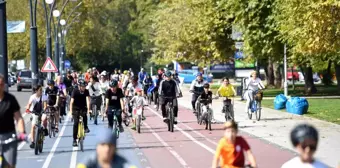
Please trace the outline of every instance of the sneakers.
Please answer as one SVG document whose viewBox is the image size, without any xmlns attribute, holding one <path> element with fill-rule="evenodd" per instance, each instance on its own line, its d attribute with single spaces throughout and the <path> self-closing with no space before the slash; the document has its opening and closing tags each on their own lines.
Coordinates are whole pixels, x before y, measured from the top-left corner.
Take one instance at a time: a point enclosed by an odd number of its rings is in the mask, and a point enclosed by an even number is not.
<svg viewBox="0 0 340 168">
<path fill-rule="evenodd" d="M 136 126 L 134 124 L 131 128 L 132 130 L 136 130 Z"/>
<path fill-rule="evenodd" d="M 157 105 L 154 105 L 155 110 L 157 107 Z"/>
<path fill-rule="evenodd" d="M 174 124 L 175 124 L 179 123 L 177 121 L 177 117 L 175 117 L 174 120 Z"/>
<path fill-rule="evenodd" d="M 73 147 L 77 147 L 78 145 L 77 146 L 77 141 L 75 140 L 73 140 Z"/>
<path fill-rule="evenodd" d="M 59 132 L 58 128 L 55 128 L 55 132 L 58 133 Z"/>
<path fill-rule="evenodd" d="M 85 130 L 85 133 L 89 133 L 90 131 L 87 127 Z"/>
<path fill-rule="evenodd" d="M 33 141 L 30 145 L 30 147 L 32 150 L 35 146 L 35 143 Z"/>
</svg>

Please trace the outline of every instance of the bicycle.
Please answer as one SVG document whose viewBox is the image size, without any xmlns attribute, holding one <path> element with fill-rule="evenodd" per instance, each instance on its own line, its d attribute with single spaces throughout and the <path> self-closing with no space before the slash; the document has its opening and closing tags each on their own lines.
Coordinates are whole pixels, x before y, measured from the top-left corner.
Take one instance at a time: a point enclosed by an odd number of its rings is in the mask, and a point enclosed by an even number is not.
<svg viewBox="0 0 340 168">
<path fill-rule="evenodd" d="M 19 138 L 14 134 L 11 135 L 13 136 L 5 140 L 0 140 L 0 152 L 1 150 L 0 157 L 0 168 L 2 168 L 6 167 L 5 163 L 3 163 L 4 159 L 3 160 L 4 154 L 3 152 L 5 151 L 2 150 L 3 146 L 10 144 L 15 142 L 28 141 L 28 137 L 26 136 L 21 139 Z"/>
<path fill-rule="evenodd" d="M 261 108 L 262 110 L 261 105 L 262 95 L 262 91 L 256 90 L 258 91 L 254 91 L 254 98 L 252 102 L 250 103 L 251 107 L 250 108 L 251 111 L 252 112 L 248 113 L 248 118 L 251 119 L 252 119 L 252 113 L 255 113 L 256 117 L 256 120 L 259 121 L 260 121 L 261 115 Z"/>
<path fill-rule="evenodd" d="M 47 118 L 48 124 L 48 132 L 50 139 L 52 136 L 52 134 L 54 138 L 56 133 L 55 130 L 55 108 L 52 106 L 48 106 L 46 109 L 45 113 Z"/>
<path fill-rule="evenodd" d="M 203 122 L 203 120 L 206 126 L 205 129 L 207 130 L 208 128 L 211 132 L 212 128 L 211 126 L 212 122 L 213 114 L 212 115 L 211 103 L 207 102 L 210 100 L 208 99 L 200 99 L 201 108 L 200 108 L 202 111 L 202 115 L 200 117 L 200 124 L 199 122 L 200 126 Z"/>
<path fill-rule="evenodd" d="M 35 155 L 39 155 L 37 154 L 42 153 L 45 136 L 44 135 L 44 130 L 41 124 L 42 120 L 41 121 L 42 113 L 39 114 L 35 114 L 38 115 L 38 118 L 35 124 L 35 129 L 36 127 L 34 135 L 34 142 L 35 146 L 34 147 L 34 151 Z"/>
<path fill-rule="evenodd" d="M 233 120 L 234 120 L 234 110 L 231 110 L 230 106 L 235 107 L 233 106 L 234 102 L 234 97 L 233 100 L 229 99 L 227 98 L 229 97 L 223 97 L 223 101 L 224 105 L 223 104 L 223 109 L 222 109 L 225 114 L 225 119 L 226 121 Z"/>
<path fill-rule="evenodd" d="M 137 115 L 136 122 L 135 120 L 137 132 L 140 133 L 142 122 L 142 117 L 144 109 L 143 107 L 138 107 L 133 110 L 137 113 L 134 114 Z M 147 106 L 146 104 L 145 106 Z"/>
<path fill-rule="evenodd" d="M 97 100 L 97 97 L 93 95 L 92 97 L 91 95 L 91 101 L 92 113 L 90 115 L 90 121 L 92 117 L 93 120 L 94 118 L 94 124 L 97 125 L 98 112 L 97 111 L 97 102 L 96 104 Z"/>
<path fill-rule="evenodd" d="M 168 131 L 173 132 L 174 130 L 174 111 L 173 100 L 176 98 L 170 97 L 162 97 L 164 100 L 169 99 L 172 101 L 168 101 L 167 105 L 166 103 L 166 112 L 168 121 L 167 123 L 168 127 Z"/>
<path fill-rule="evenodd" d="M 101 118 L 103 122 L 105 119 L 105 109 L 106 103 L 105 98 L 105 94 L 102 95 L 102 101 L 103 99 L 101 106 L 101 117 L 103 118 Z"/>
<path fill-rule="evenodd" d="M 116 114 L 116 112 L 120 111 L 117 109 L 113 109 L 111 110 L 113 114 L 113 132 L 111 133 L 116 134 L 116 137 L 118 140 L 120 132 L 118 124 L 118 120 Z"/>
<path fill-rule="evenodd" d="M 78 141 L 78 145 L 79 143 L 80 149 L 83 153 L 84 152 L 84 148 L 83 145 L 85 137 L 85 130 L 84 126 L 83 117 L 82 115 L 79 116 L 78 131 L 77 135 Z"/>
</svg>

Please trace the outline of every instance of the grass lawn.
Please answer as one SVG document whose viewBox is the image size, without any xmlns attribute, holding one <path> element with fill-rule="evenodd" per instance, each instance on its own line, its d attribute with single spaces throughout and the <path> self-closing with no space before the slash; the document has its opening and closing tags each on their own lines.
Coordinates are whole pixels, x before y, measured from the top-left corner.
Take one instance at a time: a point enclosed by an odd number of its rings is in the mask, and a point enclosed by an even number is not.
<svg viewBox="0 0 340 168">
<path fill-rule="evenodd" d="M 308 99 L 309 106 L 308 113 L 304 115 L 311 117 L 330 122 L 338 124 L 340 124 L 340 99 Z M 262 105 L 263 107 L 274 108 L 273 101 L 275 100 L 262 100 Z M 283 112 L 286 112 L 285 108 L 284 110 L 280 110 Z"/>
</svg>

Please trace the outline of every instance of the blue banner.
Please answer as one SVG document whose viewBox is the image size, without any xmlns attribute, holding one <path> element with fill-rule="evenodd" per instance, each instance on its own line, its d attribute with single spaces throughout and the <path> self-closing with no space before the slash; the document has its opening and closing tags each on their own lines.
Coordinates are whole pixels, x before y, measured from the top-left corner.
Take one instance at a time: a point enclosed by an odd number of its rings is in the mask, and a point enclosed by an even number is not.
<svg viewBox="0 0 340 168">
<path fill-rule="evenodd" d="M 7 33 L 21 33 L 25 32 L 25 21 L 7 21 Z"/>
</svg>

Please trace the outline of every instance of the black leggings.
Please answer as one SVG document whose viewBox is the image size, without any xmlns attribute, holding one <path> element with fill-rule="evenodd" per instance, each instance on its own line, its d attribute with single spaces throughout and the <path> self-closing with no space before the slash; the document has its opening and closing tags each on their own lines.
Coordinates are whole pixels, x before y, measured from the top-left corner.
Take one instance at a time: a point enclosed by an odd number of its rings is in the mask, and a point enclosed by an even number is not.
<svg viewBox="0 0 340 168">
<path fill-rule="evenodd" d="M 108 124 L 110 128 L 113 128 L 113 120 L 114 114 L 113 109 L 115 108 L 111 107 L 108 107 L 107 118 L 108 116 Z M 115 109 L 115 113 L 118 121 L 118 125 L 121 126 L 122 122 L 122 110 L 120 109 Z"/>
<path fill-rule="evenodd" d="M 169 102 L 173 101 L 174 111 L 174 117 L 177 117 L 178 115 L 178 110 L 177 99 L 167 99 L 161 98 L 160 101 L 161 105 L 162 115 L 163 117 L 167 117 L 166 112 L 166 104 Z"/>
<path fill-rule="evenodd" d="M 82 114 L 84 126 L 85 129 L 88 128 L 87 121 L 87 116 L 86 111 L 88 110 L 73 110 L 73 115 L 72 113 L 74 122 L 73 129 L 73 139 L 75 140 L 77 139 L 78 131 L 79 118 L 80 114 Z"/>
<path fill-rule="evenodd" d="M 196 105 L 195 107 L 196 103 L 196 102 L 198 98 L 200 95 L 196 94 L 192 94 L 192 102 L 191 100 L 192 107 L 195 111 L 196 109 Z"/>
</svg>

